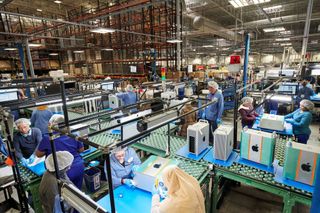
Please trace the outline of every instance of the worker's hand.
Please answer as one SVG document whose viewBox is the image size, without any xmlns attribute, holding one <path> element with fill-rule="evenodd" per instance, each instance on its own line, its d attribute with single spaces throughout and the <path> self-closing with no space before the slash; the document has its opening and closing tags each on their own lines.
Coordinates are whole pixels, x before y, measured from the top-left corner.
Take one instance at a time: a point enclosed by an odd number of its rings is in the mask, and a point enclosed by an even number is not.
<svg viewBox="0 0 320 213">
<path fill-rule="evenodd" d="M 221 125 L 222 124 L 222 120 L 218 118 L 216 121 L 217 126 L 218 125 Z"/>
<path fill-rule="evenodd" d="M 35 159 L 35 155 L 33 154 L 27 159 L 28 163 L 28 164 L 32 164 L 33 163 Z"/>
<path fill-rule="evenodd" d="M 135 187 L 133 181 L 130 179 L 124 179 L 123 183 L 129 187 Z"/>
<path fill-rule="evenodd" d="M 24 158 L 21 158 L 21 163 L 25 168 L 28 164 L 28 160 Z"/>
<path fill-rule="evenodd" d="M 154 187 L 156 186 L 154 184 L 152 190 L 152 195 L 157 195 L 158 194 L 159 196 L 159 192 L 158 188 Z"/>
<path fill-rule="evenodd" d="M 138 165 L 134 165 L 132 168 L 131 177 L 133 178 L 136 174 L 136 173 L 140 166 Z"/>
<path fill-rule="evenodd" d="M 295 122 L 294 121 L 293 119 L 285 119 L 286 122 L 291 124 Z"/>
<path fill-rule="evenodd" d="M 201 115 L 201 119 L 205 119 L 206 115 L 205 116 L 205 111 L 204 109 Z"/>
</svg>

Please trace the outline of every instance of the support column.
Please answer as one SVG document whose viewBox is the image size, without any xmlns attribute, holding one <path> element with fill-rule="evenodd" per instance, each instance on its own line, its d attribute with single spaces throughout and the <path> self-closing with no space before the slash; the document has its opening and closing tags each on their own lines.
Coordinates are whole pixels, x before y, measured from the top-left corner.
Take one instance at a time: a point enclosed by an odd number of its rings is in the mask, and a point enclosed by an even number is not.
<svg viewBox="0 0 320 213">
<path fill-rule="evenodd" d="M 181 35 L 181 21 L 180 17 L 181 11 L 181 2 L 180 0 L 176 0 L 176 37 L 178 40 L 182 40 Z M 177 71 L 181 71 L 181 47 L 182 43 L 177 43 Z"/>
<path fill-rule="evenodd" d="M 25 57 L 22 44 L 20 43 L 17 45 L 20 59 L 21 63 L 22 70 L 23 72 L 24 80 L 28 80 L 28 77 L 25 64 Z M 31 98 L 30 90 L 29 86 L 26 86 L 26 93 L 27 97 Z"/>
<path fill-rule="evenodd" d="M 28 39 L 27 40 L 26 38 L 25 43 L 27 54 L 29 65 L 31 77 L 33 78 L 35 77 L 33 63 L 30 49 Z"/>
<path fill-rule="evenodd" d="M 306 20 L 305 24 L 304 33 L 303 41 L 301 53 L 300 71 L 301 73 L 302 67 L 304 65 L 306 52 L 307 50 L 308 41 L 310 26 L 312 12 L 313 4 L 313 0 L 309 0 L 307 12 Z"/>
<path fill-rule="evenodd" d="M 247 79 L 248 79 L 247 75 L 248 69 L 249 56 L 250 46 L 250 35 L 251 34 L 247 33 L 245 39 L 245 54 L 244 61 L 243 78 L 243 86 L 246 87 L 247 83 Z M 246 88 L 244 88 L 243 92 L 243 96 L 246 96 Z"/>
</svg>

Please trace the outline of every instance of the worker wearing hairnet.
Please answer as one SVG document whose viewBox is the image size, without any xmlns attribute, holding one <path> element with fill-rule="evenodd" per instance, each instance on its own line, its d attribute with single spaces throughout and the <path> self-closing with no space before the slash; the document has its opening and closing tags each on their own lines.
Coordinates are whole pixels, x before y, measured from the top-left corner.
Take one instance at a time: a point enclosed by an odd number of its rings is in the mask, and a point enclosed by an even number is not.
<svg viewBox="0 0 320 213">
<path fill-rule="evenodd" d="M 254 111 L 253 104 L 253 98 L 249 97 L 243 97 L 241 101 L 242 103 L 238 109 L 239 112 L 241 116 L 242 120 L 241 119 L 242 125 L 242 127 L 244 127 L 246 126 L 250 128 L 254 125 L 253 124 L 258 116 L 260 115 Z"/>
<path fill-rule="evenodd" d="M 117 93 L 116 96 L 120 99 L 121 99 L 124 106 L 126 106 L 134 104 L 137 102 L 137 96 L 132 85 L 130 84 L 128 84 L 126 88 L 126 92 L 122 93 Z M 138 110 L 136 109 L 131 109 L 132 112 Z"/>
<path fill-rule="evenodd" d="M 291 123 L 293 127 L 293 132 L 295 136 L 297 141 L 300 143 L 306 144 L 310 136 L 311 132 L 310 128 L 309 127 L 312 120 L 312 115 L 311 111 L 313 110 L 314 106 L 314 104 L 310 101 L 305 99 L 300 102 L 300 108 L 289 114 L 285 116 L 285 120 L 287 123 Z"/>
<path fill-rule="evenodd" d="M 111 167 L 112 179 L 112 183 L 114 188 L 115 188 L 123 184 L 128 185 L 126 186 L 132 187 L 134 186 L 134 182 L 132 180 L 133 177 L 135 172 L 138 168 L 140 166 L 141 162 L 138 156 L 133 148 L 126 148 L 112 154 L 110 158 Z M 106 169 L 106 164 L 105 167 L 105 173 L 107 176 Z"/>
<path fill-rule="evenodd" d="M 84 172 L 84 163 L 82 158 L 79 154 L 84 151 L 84 147 L 83 143 L 65 135 L 63 135 L 59 137 L 54 139 L 56 151 L 67 151 L 71 153 L 73 155 L 74 159 L 73 161 L 70 169 L 67 173 L 70 180 L 80 189 L 81 189 L 83 180 Z M 38 157 L 49 156 L 52 152 L 49 136 L 48 135 L 44 135 L 42 140 L 36 152 L 36 156 Z M 49 121 L 50 125 L 56 125 L 64 121 L 64 117 L 65 116 L 56 114 L 52 116 L 52 117 Z"/>
<path fill-rule="evenodd" d="M 222 121 L 222 116 L 224 109 L 224 98 L 221 91 L 218 90 L 218 84 L 214 81 L 210 81 L 209 80 L 208 85 L 209 94 L 207 98 L 211 101 L 215 99 L 217 99 L 218 100 L 214 103 L 205 108 L 205 114 L 201 117 L 209 121 L 210 125 L 209 138 L 210 143 L 213 143 L 213 133 L 217 128 L 219 123 L 220 125 Z"/>
<path fill-rule="evenodd" d="M 162 179 L 168 191 L 167 196 L 161 203 L 160 201 L 160 197 L 156 189 L 153 193 L 152 202 L 151 213 L 168 213 L 166 212 L 175 213 L 204 213 L 205 211 L 204 198 L 201 189 L 197 180 L 193 177 L 189 175 L 176 166 L 167 166 L 162 173 Z"/>
<path fill-rule="evenodd" d="M 47 134 L 48 132 L 48 128 L 49 120 L 52 116 L 53 114 L 50 110 L 49 111 L 47 106 L 38 106 L 37 109 L 32 112 L 32 115 L 30 120 L 33 127 L 39 128 L 42 134 Z"/>
<path fill-rule="evenodd" d="M 31 123 L 28 119 L 24 118 L 21 118 L 17 120 L 16 119 L 15 124 L 19 132 L 14 135 L 13 139 L 15 151 L 17 158 L 22 161 L 20 162 L 25 166 L 33 162 L 35 157 L 34 153 L 36 150 L 39 144 L 42 139 L 42 135 L 40 130 L 37 128 L 30 128 Z"/>
<path fill-rule="evenodd" d="M 183 120 L 182 124 L 180 128 L 179 135 L 185 137 L 187 136 L 187 130 L 188 126 L 194 124 L 196 121 L 196 112 L 194 112 L 192 113 L 187 115 L 182 118 L 181 120 Z M 187 103 L 182 109 L 180 114 L 183 115 L 190 112 L 191 111 L 195 110 L 194 109 L 191 104 L 192 103 Z"/>
<path fill-rule="evenodd" d="M 56 175 L 55 174 L 55 170 L 53 157 L 51 153 L 45 160 L 46 171 L 43 176 L 40 184 L 39 189 L 40 196 L 39 196 L 41 204 L 44 212 L 49 213 L 58 212 L 62 212 L 61 210 L 59 192 Z M 73 155 L 66 151 L 58 151 L 56 153 L 59 172 L 59 178 L 65 182 L 71 183 L 66 173 L 69 169 L 74 159 Z"/>
</svg>

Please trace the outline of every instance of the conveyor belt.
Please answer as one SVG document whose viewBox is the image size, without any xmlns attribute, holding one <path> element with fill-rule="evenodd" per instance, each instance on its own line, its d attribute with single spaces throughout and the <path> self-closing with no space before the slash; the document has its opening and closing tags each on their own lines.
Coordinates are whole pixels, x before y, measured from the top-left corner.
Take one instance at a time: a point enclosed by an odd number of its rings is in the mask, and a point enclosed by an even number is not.
<svg viewBox="0 0 320 213">
<path fill-rule="evenodd" d="M 276 140 L 275 149 L 275 154 L 274 152 L 275 160 L 276 158 L 279 162 L 279 165 L 282 166 L 284 166 L 285 157 L 286 143 L 287 141 L 284 139 L 280 138 Z"/>
<path fill-rule="evenodd" d="M 179 167 L 190 175 L 197 179 L 200 183 L 208 175 L 209 171 L 209 169 L 207 165 L 205 164 L 190 160 L 186 158 L 175 156 L 174 158 L 178 160 L 179 162 Z"/>
</svg>

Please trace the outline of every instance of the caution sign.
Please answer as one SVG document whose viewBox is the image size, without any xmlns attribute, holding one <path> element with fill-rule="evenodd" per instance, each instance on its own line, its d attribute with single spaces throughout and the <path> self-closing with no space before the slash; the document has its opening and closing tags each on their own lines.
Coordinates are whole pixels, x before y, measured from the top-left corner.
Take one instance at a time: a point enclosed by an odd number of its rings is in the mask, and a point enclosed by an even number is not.
<svg viewBox="0 0 320 213">
<path fill-rule="evenodd" d="M 233 55 L 235 56 L 230 56 L 230 64 L 239 64 L 242 62 L 240 61 L 241 59 L 239 55 Z"/>
</svg>

